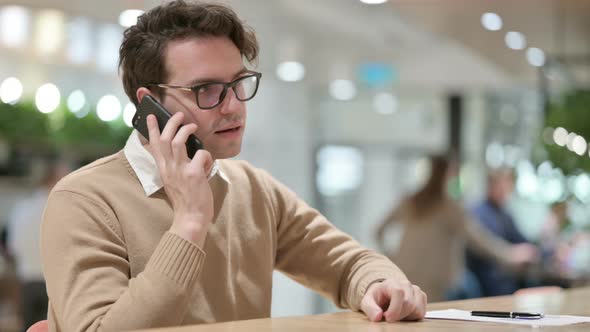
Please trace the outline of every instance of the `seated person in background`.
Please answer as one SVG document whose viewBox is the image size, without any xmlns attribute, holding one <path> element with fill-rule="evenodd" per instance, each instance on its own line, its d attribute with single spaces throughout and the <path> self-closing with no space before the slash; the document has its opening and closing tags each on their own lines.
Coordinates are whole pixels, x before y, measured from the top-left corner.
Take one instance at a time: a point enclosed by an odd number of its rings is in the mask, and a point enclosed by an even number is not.
<svg viewBox="0 0 590 332">
<path fill-rule="evenodd" d="M 530 245 L 514 246 L 493 235 L 471 219 L 461 205 L 450 197 L 447 190 L 448 181 L 454 173 L 454 164 L 441 155 L 430 158 L 431 172 L 430 176 L 424 187 L 414 194 L 402 200 L 400 204 L 390 212 L 378 229 L 377 234 L 377 241 L 381 249 L 385 250 L 385 233 L 387 228 L 395 223 L 403 224 L 401 242 L 397 252 L 388 252 L 388 256 L 405 272 L 408 277 L 428 294 L 430 302 L 446 300 L 449 293 L 455 291 L 460 285 L 465 268 L 464 259 L 465 245 L 483 256 L 508 268 L 518 268 L 536 259 L 536 249 Z"/>
<path fill-rule="evenodd" d="M 473 215 L 481 225 L 498 237 L 516 245 L 520 244 L 524 248 L 528 248 L 532 249 L 531 245 L 518 229 L 512 217 L 504 208 L 513 190 L 514 182 L 512 171 L 509 169 L 501 168 L 489 172 L 487 179 L 487 198 L 473 209 Z M 479 282 L 483 296 L 495 296 L 511 294 L 523 286 L 522 275 L 502 268 L 494 261 L 468 250 L 467 253 L 467 265 L 470 270 L 477 278 Z"/>
<path fill-rule="evenodd" d="M 255 96 L 261 74 L 246 69 L 244 59 L 251 63 L 257 58 L 258 46 L 254 33 L 226 5 L 179 1 L 165 3 L 140 16 L 137 23 L 125 31 L 120 53 L 120 65 L 125 92 L 136 106 L 147 94 L 159 101 L 173 116 L 161 133 L 153 116 L 148 116 L 149 142 L 134 130 L 122 151 L 99 160 L 71 174 L 58 183 L 49 196 L 41 232 L 42 257 L 49 298 L 49 326 L 51 331 L 117 331 L 270 317 L 272 277 L 275 269 L 330 298 L 340 307 L 363 311 L 373 321 L 418 320 L 425 316 L 426 296 L 388 258 L 362 247 L 266 172 L 242 161 L 228 160 L 240 152 L 247 114 L 245 102 Z M 188 159 L 185 141 L 193 132 L 205 145 L 192 159 Z"/>
</svg>

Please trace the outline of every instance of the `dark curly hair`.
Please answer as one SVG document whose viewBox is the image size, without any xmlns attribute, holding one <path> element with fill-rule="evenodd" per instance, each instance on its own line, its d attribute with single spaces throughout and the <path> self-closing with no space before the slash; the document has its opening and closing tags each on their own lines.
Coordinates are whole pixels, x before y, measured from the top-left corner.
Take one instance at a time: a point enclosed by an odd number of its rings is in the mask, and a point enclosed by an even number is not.
<svg viewBox="0 0 590 332">
<path fill-rule="evenodd" d="M 166 82 L 169 77 L 165 65 L 165 50 L 169 41 L 193 37 L 227 37 L 236 45 L 243 57 L 251 63 L 257 59 L 258 53 L 258 43 L 253 30 L 239 19 L 234 11 L 225 5 L 212 3 L 177 0 L 155 7 L 139 17 L 136 25 L 132 26 L 125 30 L 123 40 L 119 52 L 119 69 L 122 74 L 122 80 L 125 92 L 134 104 L 139 104 L 136 95 L 137 88 L 151 84 Z"/>
</svg>

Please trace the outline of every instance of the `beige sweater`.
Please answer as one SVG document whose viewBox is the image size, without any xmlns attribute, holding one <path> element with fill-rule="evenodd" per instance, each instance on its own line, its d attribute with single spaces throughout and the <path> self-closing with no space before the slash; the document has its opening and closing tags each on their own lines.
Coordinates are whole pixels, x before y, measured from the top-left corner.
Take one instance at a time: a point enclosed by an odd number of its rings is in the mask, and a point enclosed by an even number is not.
<svg viewBox="0 0 590 332">
<path fill-rule="evenodd" d="M 358 310 L 366 288 L 375 281 L 387 278 L 406 279 L 402 272 L 385 257 L 363 248 L 347 235 L 338 230 L 319 213 L 307 205 L 292 192 L 265 172 L 240 161 L 222 160 L 219 165 L 231 182 L 226 182 L 217 175 L 210 181 L 215 201 L 215 221 L 202 248 L 167 232 L 172 223 L 173 212 L 163 189 L 148 197 L 124 154 L 120 152 L 90 164 L 65 178 L 52 191 L 45 211 L 41 239 L 42 254 L 50 304 L 48 316 L 51 331 L 117 331 L 144 328 L 183 325 L 269 317 L 271 305 L 272 272 L 276 269 L 334 301 L 340 307 Z"/>
</svg>

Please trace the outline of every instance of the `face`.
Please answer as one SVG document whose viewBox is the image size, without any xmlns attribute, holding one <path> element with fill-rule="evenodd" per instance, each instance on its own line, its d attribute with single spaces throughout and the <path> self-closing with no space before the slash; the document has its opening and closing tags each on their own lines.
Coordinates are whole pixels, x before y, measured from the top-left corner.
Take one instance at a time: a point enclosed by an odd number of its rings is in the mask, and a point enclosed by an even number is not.
<svg viewBox="0 0 590 332">
<path fill-rule="evenodd" d="M 208 38 L 192 38 L 169 42 L 165 51 L 165 64 L 169 77 L 168 81 L 163 83 L 182 86 L 191 86 L 211 82 L 229 82 L 245 74 L 245 69 L 240 52 L 230 39 L 223 37 L 210 37 Z M 196 123 L 198 128 L 195 134 L 202 142 L 206 150 L 210 152 L 214 159 L 223 159 L 235 156 L 240 152 L 246 120 L 246 112 L 245 103 L 238 100 L 235 95 L 233 89 L 229 89 L 222 103 L 212 109 L 202 110 L 197 105 L 194 92 L 176 89 L 164 89 L 165 96 L 162 104 L 171 113 L 181 112 L 185 114 L 184 123 Z M 140 88 L 137 95 L 140 101 L 142 96 L 140 90 L 144 89 L 143 93 L 150 93 L 146 88 Z M 152 94 L 157 99 L 161 102 L 158 97 Z"/>
<path fill-rule="evenodd" d="M 496 201 L 501 204 L 505 204 L 508 200 L 513 192 L 514 182 L 512 176 L 508 175 L 504 175 L 497 179 L 493 185 L 493 195 Z"/>
</svg>

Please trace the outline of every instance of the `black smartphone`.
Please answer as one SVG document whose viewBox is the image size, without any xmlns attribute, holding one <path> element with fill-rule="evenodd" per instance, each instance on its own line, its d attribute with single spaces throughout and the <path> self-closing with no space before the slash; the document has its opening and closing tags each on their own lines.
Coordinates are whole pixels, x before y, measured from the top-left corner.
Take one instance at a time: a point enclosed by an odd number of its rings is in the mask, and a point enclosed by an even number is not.
<svg viewBox="0 0 590 332">
<path fill-rule="evenodd" d="M 152 114 L 156 117 L 160 133 L 164 130 L 165 125 L 172 116 L 165 108 L 150 95 L 146 95 L 142 99 L 132 120 L 133 127 L 139 131 L 145 138 L 149 140 L 149 132 L 147 124 L 147 116 Z M 195 135 L 191 134 L 188 138 L 186 145 L 187 153 L 189 158 L 192 159 L 196 152 L 204 147 L 200 141 Z"/>
</svg>

